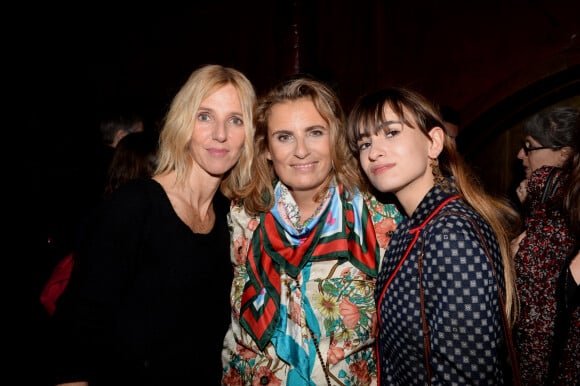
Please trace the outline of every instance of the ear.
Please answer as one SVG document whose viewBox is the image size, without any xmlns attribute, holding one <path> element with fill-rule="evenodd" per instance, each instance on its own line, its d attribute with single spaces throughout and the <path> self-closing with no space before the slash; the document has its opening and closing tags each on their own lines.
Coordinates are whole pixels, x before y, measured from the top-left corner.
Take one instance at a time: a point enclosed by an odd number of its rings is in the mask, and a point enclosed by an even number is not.
<svg viewBox="0 0 580 386">
<path fill-rule="evenodd" d="M 266 149 L 264 153 L 265 158 L 270 161 L 272 160 L 271 154 L 268 147 L 266 147 Z"/>
<path fill-rule="evenodd" d="M 572 154 L 572 148 L 568 146 L 566 146 L 560 149 L 560 159 L 561 157 L 563 164 Z"/>
<path fill-rule="evenodd" d="M 428 134 L 431 139 L 428 155 L 431 158 L 437 158 L 443 149 L 443 146 L 446 134 L 444 129 L 438 126 L 431 128 Z"/>
</svg>

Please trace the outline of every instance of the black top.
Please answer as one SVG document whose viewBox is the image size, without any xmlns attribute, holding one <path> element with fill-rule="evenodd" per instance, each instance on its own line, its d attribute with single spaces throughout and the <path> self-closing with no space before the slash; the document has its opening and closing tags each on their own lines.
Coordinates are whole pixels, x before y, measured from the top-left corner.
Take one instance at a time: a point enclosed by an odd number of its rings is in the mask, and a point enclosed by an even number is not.
<svg viewBox="0 0 580 386">
<path fill-rule="evenodd" d="M 232 278 L 229 250 L 229 235 L 226 219 L 229 203 L 219 192 L 214 200 L 216 223 L 210 234 L 195 234 L 178 217 L 162 187 L 152 179 L 132 181 L 119 189 L 96 213 L 79 244 L 73 272 L 67 289 L 59 300 L 54 318 L 56 342 L 52 348 L 60 350 L 54 356 L 55 382 L 89 379 L 96 384 L 112 385 L 116 381 L 142 385 L 165 385 L 176 382 L 183 384 L 219 384 L 221 377 L 221 348 L 230 317 L 229 294 Z"/>
</svg>

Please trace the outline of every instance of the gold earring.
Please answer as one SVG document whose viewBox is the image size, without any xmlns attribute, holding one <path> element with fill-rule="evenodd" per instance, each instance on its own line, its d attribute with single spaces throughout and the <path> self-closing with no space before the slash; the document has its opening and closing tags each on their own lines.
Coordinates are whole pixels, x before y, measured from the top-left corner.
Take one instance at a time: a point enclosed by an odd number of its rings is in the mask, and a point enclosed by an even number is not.
<svg viewBox="0 0 580 386">
<path fill-rule="evenodd" d="M 449 184 L 448 180 L 444 177 L 440 169 L 438 159 L 436 158 L 430 158 L 430 165 L 434 179 L 434 182 L 438 187 L 444 191 L 449 191 Z"/>
</svg>

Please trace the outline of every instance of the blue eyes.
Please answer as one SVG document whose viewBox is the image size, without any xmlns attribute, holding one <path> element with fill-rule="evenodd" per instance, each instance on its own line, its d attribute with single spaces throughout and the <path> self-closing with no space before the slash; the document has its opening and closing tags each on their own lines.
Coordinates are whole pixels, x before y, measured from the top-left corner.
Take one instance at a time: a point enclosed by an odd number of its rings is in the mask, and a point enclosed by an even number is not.
<svg viewBox="0 0 580 386">
<path fill-rule="evenodd" d="M 200 121 L 204 122 L 208 122 L 212 121 L 213 118 L 211 114 L 206 112 L 202 112 L 198 114 L 197 119 Z M 227 122 L 231 124 L 236 126 L 240 126 L 243 125 L 243 121 L 240 117 L 236 116 L 229 117 Z"/>
<path fill-rule="evenodd" d="M 198 119 L 201 121 L 209 121 L 211 118 L 209 114 L 205 113 L 201 113 L 198 115 Z"/>
</svg>

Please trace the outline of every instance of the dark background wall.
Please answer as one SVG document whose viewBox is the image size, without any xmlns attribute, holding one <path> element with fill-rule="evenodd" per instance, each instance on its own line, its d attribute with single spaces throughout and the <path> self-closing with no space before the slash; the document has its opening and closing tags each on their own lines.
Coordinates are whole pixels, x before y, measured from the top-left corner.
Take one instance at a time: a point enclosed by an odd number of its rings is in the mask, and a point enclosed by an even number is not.
<svg viewBox="0 0 580 386">
<path fill-rule="evenodd" d="M 580 62 L 580 4 L 577 0 L 439 1 L 349 1 L 313 0 L 249 1 L 216 0 L 205 2 L 190 2 L 179 6 L 161 3 L 126 7 L 101 2 L 59 9 L 52 4 L 45 9 L 35 8 L 22 27 L 28 31 L 29 44 L 19 45 L 27 60 L 25 66 L 33 95 L 38 95 L 33 86 L 41 85 L 39 104 L 45 105 L 32 120 L 32 124 L 50 139 L 50 159 L 67 161 L 73 151 L 95 137 L 95 123 L 102 111 L 116 104 L 136 106 L 155 122 L 163 115 L 171 98 L 193 69 L 202 63 L 215 62 L 237 67 L 246 73 L 260 92 L 281 76 L 297 71 L 311 72 L 332 82 L 340 93 L 347 110 L 357 96 L 373 88 L 391 85 L 406 85 L 419 89 L 438 103 L 452 106 L 459 110 L 466 129 L 484 113 L 515 93 L 559 73 L 575 70 Z M 577 70 L 565 80 L 578 79 Z"/>
<path fill-rule="evenodd" d="M 46 172 L 48 218 L 66 212 L 79 198 L 75 183 L 89 154 L 87 149 L 99 140 L 96 128 L 100 114 L 114 106 L 133 107 L 146 115 L 150 128 L 159 124 L 173 96 L 195 67 L 212 62 L 233 66 L 245 72 L 260 93 L 283 76 L 299 71 L 312 73 L 332 83 L 339 93 L 347 111 L 360 94 L 378 87 L 400 85 L 416 88 L 437 103 L 452 106 L 460 111 L 463 130 L 458 141 L 467 156 L 479 169 L 492 190 L 506 192 L 513 177 L 512 164 L 518 144 L 517 128 L 522 119 L 539 109 L 555 103 L 578 103 L 580 72 L 580 2 L 573 0 L 400 1 L 262 0 L 245 1 L 215 0 L 177 5 L 158 3 L 126 6 L 104 2 L 85 3 L 76 7 L 49 4 L 22 9 L 20 14 L 6 17 L 19 17 L 18 34 L 6 34 L 16 50 L 6 61 L 18 67 L 8 75 L 18 80 L 17 95 L 26 112 L 23 116 L 42 155 L 35 166 Z M 489 165 L 489 153 L 502 162 Z"/>
<path fill-rule="evenodd" d="M 32 185 L 32 221 L 36 227 L 38 216 L 49 235 L 70 225 L 81 213 L 83 194 L 79 184 L 94 145 L 98 142 L 97 122 L 102 113 L 116 106 L 135 108 L 145 114 L 150 130 L 160 122 L 174 94 L 197 65 L 214 62 L 239 68 L 248 76 L 260 93 L 281 77 L 298 71 L 311 73 L 330 82 L 339 93 L 347 111 L 360 94 L 382 86 L 403 85 L 418 89 L 438 104 L 451 106 L 460 111 L 462 131 L 457 142 L 489 189 L 505 195 L 518 177 L 516 154 L 521 139 L 520 122 L 539 109 L 556 104 L 573 104 L 580 107 L 580 2 L 576 0 L 427 0 L 423 1 L 365 0 L 352 1 L 312 0 L 215 0 L 182 2 L 178 5 L 167 2 L 142 2 L 138 4 L 109 3 L 104 1 L 58 4 L 53 2 L 16 4 L 5 10 L 3 30 L 5 82 L 16 85 L 7 96 L 18 108 L 5 110 L 5 114 L 17 118 L 17 125 L 5 127 L 5 132 L 21 134 L 22 142 L 5 142 L 5 147 L 16 146 L 20 158 L 33 167 L 33 174 L 23 173 Z M 25 272 L 34 271 L 26 280 L 28 298 L 36 303 L 38 292 L 54 263 L 42 256 L 26 261 Z M 43 378 L 33 365 L 49 352 L 19 343 L 26 376 Z M 42 338 L 43 328 L 33 326 L 27 333 Z M 29 320 L 28 313 L 22 314 L 22 324 Z"/>
<path fill-rule="evenodd" d="M 82 214 L 83 191 L 78 183 L 92 154 L 90 150 L 99 140 L 97 126 L 99 118 L 104 112 L 117 106 L 136 109 L 145 115 L 149 129 L 159 126 L 173 96 L 194 69 L 203 63 L 219 63 L 240 69 L 250 78 L 259 93 L 283 76 L 297 72 L 308 72 L 328 81 L 336 88 L 347 111 L 360 94 L 383 86 L 402 85 L 418 89 L 438 104 L 452 106 L 460 112 L 462 131 L 458 139 L 460 148 L 490 190 L 502 194 L 509 193 L 515 180 L 519 178 L 516 154 L 521 141 L 520 122 L 538 109 L 555 104 L 580 104 L 580 2 L 576 0 L 479 0 L 464 2 L 447 0 L 411 1 L 253 0 L 247 1 L 216 0 L 178 4 L 141 2 L 130 6 L 117 3 L 91 2 L 75 7 L 50 4 L 23 9 L 20 15 L 19 34 L 11 34 L 16 53 L 6 61 L 16 64 L 17 94 L 25 109 L 24 120 L 31 127 L 29 139 L 42 150 L 34 166 L 45 172 L 42 210 L 50 232 Z"/>
</svg>

